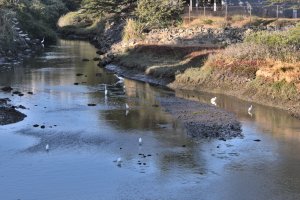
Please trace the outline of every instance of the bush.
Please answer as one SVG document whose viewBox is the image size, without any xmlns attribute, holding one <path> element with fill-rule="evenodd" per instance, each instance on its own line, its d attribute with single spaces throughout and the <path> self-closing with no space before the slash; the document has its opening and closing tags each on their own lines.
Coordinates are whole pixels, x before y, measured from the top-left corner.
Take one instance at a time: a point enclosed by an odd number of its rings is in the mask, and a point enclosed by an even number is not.
<svg viewBox="0 0 300 200">
<path fill-rule="evenodd" d="M 166 0 L 155 0 L 157 1 L 149 0 L 139 0 L 138 5 L 135 12 L 139 22 L 145 25 L 148 29 L 155 28 L 163 28 L 168 26 L 177 24 L 177 23 L 181 22 L 181 16 L 180 16 L 183 11 L 183 1 L 181 0 L 176 1 L 178 2 Z"/>
</svg>

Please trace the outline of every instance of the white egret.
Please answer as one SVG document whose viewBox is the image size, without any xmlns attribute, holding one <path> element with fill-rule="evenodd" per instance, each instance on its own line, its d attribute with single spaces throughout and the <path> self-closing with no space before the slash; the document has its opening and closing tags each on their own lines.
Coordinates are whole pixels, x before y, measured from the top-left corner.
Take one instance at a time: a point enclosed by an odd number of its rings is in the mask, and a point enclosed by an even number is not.
<svg viewBox="0 0 300 200">
<path fill-rule="evenodd" d="M 117 160 L 117 166 L 121 166 L 122 162 L 122 160 L 120 156 Z"/>
<path fill-rule="evenodd" d="M 125 104 L 126 110 L 129 110 L 129 107 L 127 103 Z"/>
<path fill-rule="evenodd" d="M 248 109 L 248 113 L 252 118 L 252 112 L 251 112 L 253 108 L 252 104 Z"/>
<path fill-rule="evenodd" d="M 49 151 L 49 144 L 46 144 L 45 149 L 47 151 Z"/>
<path fill-rule="evenodd" d="M 139 145 L 142 145 L 142 138 L 140 137 L 138 141 L 139 141 Z"/>
<path fill-rule="evenodd" d="M 215 97 L 210 100 L 211 104 L 215 105 L 216 106 L 217 105 L 215 101 L 216 101 L 217 97 Z"/>
<path fill-rule="evenodd" d="M 106 84 L 105 85 L 105 96 L 107 96 L 108 92 Z"/>
</svg>

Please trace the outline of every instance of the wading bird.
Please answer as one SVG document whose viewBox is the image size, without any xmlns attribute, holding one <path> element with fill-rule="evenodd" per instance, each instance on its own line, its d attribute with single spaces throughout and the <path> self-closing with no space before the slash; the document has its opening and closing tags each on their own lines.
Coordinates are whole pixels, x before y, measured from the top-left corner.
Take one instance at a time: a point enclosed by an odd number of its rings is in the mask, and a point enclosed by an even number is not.
<svg viewBox="0 0 300 200">
<path fill-rule="evenodd" d="M 49 144 L 46 144 L 45 149 L 47 151 L 49 151 Z"/>
<path fill-rule="evenodd" d="M 140 137 L 138 141 L 139 141 L 139 145 L 142 145 L 142 138 Z"/>
<path fill-rule="evenodd" d="M 217 97 L 215 97 L 210 100 L 211 104 L 215 105 L 216 106 L 217 105 L 215 101 L 216 101 Z"/>
<path fill-rule="evenodd" d="M 106 84 L 105 85 L 105 96 L 107 96 L 108 92 Z"/>
<path fill-rule="evenodd" d="M 252 118 L 252 113 L 251 112 L 253 108 L 252 104 L 248 109 L 248 113 Z"/>
</svg>

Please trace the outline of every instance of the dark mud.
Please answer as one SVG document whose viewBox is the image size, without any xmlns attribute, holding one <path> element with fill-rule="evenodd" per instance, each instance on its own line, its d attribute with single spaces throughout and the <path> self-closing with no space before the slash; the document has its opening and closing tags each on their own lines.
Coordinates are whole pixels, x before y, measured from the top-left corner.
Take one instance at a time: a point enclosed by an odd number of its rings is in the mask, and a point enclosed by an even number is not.
<svg viewBox="0 0 300 200">
<path fill-rule="evenodd" d="M 167 112 L 177 119 L 182 122 L 189 136 L 199 138 L 205 138 L 209 139 L 214 138 L 224 140 L 236 137 L 241 137 L 242 135 L 241 125 L 239 121 L 237 121 L 236 116 L 233 114 L 213 106 L 202 103 L 197 102 L 174 97 L 168 98 L 159 98 L 161 106 L 165 108 Z"/>
<path fill-rule="evenodd" d="M 26 116 L 26 115 L 16 110 L 15 107 L 8 103 L 9 101 L 9 99 L 0 99 L 0 125 L 5 125 L 15 123 L 23 120 Z"/>
</svg>

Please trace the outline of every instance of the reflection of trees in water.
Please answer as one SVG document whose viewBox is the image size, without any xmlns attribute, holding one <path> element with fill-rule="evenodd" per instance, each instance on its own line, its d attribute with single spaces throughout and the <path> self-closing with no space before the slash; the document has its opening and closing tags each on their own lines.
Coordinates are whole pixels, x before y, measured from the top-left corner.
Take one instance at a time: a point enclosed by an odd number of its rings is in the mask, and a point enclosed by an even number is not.
<svg viewBox="0 0 300 200">
<path fill-rule="evenodd" d="M 149 129 L 158 129 L 160 124 L 166 124 L 172 120 L 162 111 L 160 107 L 157 107 L 158 103 L 156 99 L 156 96 L 160 95 L 159 92 L 149 85 L 129 80 L 125 80 L 126 92 L 126 96 L 122 98 L 116 99 L 110 99 L 108 96 L 108 100 L 115 101 L 120 105 L 120 109 L 105 111 L 107 112 L 100 112 L 101 118 L 104 117 L 107 121 L 115 126 L 115 127 L 123 129 L 138 129 L 142 130 Z M 126 117 L 125 103 L 129 103 L 130 109 Z M 119 91 L 123 91 L 122 86 Z"/>
<path fill-rule="evenodd" d="M 290 116 L 287 112 L 267 106 L 259 105 L 248 102 L 229 96 L 212 94 L 200 92 L 186 91 L 176 91 L 176 96 L 209 104 L 210 98 L 217 96 L 217 106 L 225 109 L 235 113 L 240 119 L 250 121 L 254 120 L 257 126 L 264 132 L 270 133 L 274 136 L 279 138 L 294 139 L 300 140 L 300 120 Z M 252 113 L 253 117 L 249 116 L 247 112 L 248 107 L 253 104 L 254 106 Z"/>
</svg>

